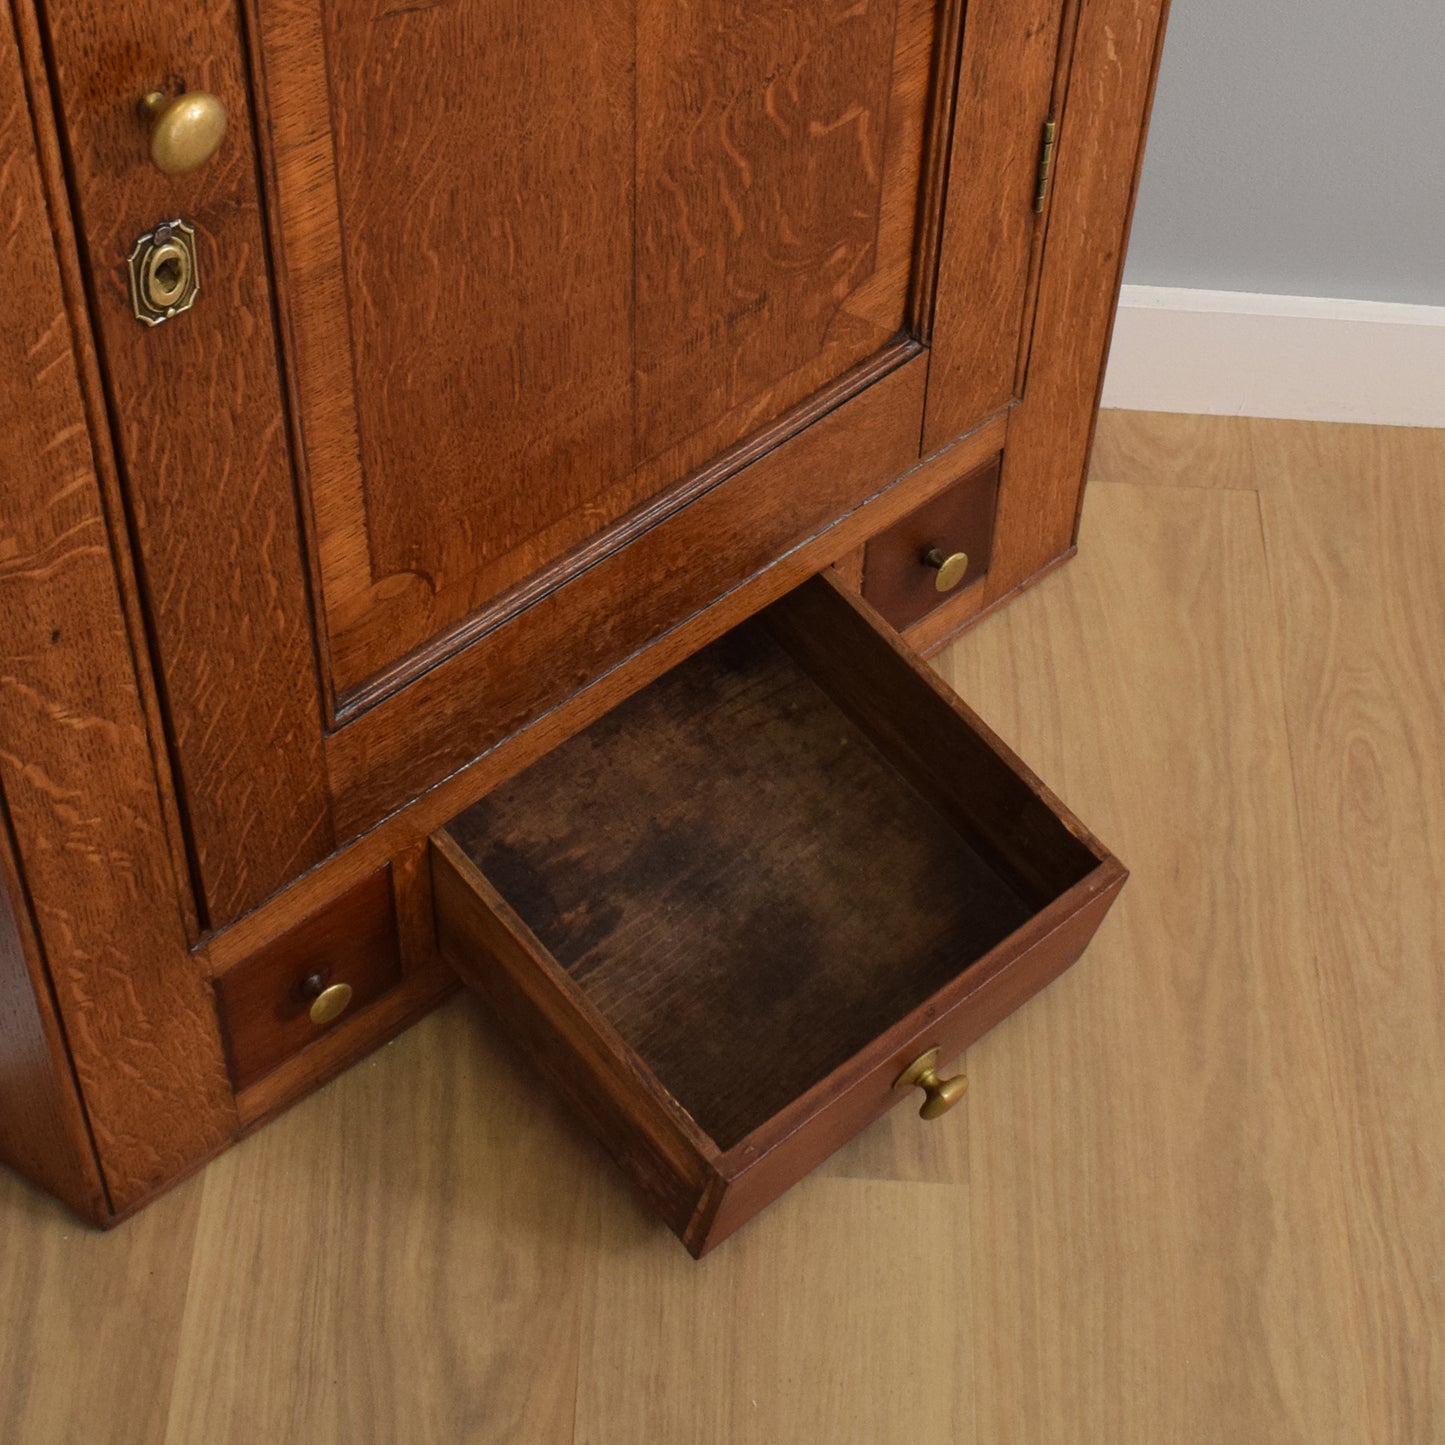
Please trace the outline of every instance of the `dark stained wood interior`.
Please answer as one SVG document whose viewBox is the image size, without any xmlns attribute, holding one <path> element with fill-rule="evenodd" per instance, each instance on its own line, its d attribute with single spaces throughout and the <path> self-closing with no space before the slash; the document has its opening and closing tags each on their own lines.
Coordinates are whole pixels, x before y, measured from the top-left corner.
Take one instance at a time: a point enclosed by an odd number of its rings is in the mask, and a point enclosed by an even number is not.
<svg viewBox="0 0 1445 1445">
<path fill-rule="evenodd" d="M 448 831 L 613 1026 L 721 1149 L 736 1144 L 1021 925 L 1047 900 L 973 845 L 950 813 L 919 792 L 769 630 L 764 613 L 690 659 L 458 818 Z M 1095 864 L 1081 848 L 1054 881 L 1061 894 Z"/>
</svg>

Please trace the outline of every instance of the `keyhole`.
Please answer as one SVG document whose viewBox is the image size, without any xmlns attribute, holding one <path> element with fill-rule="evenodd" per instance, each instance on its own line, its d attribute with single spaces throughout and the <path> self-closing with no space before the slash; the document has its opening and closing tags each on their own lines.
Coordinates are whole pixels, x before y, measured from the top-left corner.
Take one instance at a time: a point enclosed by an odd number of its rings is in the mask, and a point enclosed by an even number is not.
<svg viewBox="0 0 1445 1445">
<path fill-rule="evenodd" d="M 196 297 L 196 262 L 193 239 L 194 229 L 182 220 L 159 224 L 153 232 L 140 238 L 128 261 L 133 309 L 136 319 L 150 326 L 156 325 L 189 308 Z"/>
<path fill-rule="evenodd" d="M 151 259 L 147 269 L 146 288 L 151 305 L 163 310 L 177 302 L 190 283 L 190 260 L 177 244 L 170 242 L 158 249 Z"/>
</svg>

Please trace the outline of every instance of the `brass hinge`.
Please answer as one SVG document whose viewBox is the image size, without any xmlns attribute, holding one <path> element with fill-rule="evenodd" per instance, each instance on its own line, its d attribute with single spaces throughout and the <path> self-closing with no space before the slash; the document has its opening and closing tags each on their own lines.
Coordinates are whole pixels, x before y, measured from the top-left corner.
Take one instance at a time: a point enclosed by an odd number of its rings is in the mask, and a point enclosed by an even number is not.
<svg viewBox="0 0 1445 1445">
<path fill-rule="evenodd" d="M 1036 191 L 1033 209 L 1035 213 L 1043 213 L 1050 184 L 1054 161 L 1057 124 L 1054 118 L 1050 117 L 1043 126 L 1041 150 Z"/>
</svg>

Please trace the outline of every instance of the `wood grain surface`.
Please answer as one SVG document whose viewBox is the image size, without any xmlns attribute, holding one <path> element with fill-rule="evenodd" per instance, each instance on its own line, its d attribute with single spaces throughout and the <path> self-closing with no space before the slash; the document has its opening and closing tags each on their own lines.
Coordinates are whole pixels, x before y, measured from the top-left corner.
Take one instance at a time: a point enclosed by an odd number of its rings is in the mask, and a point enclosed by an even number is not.
<svg viewBox="0 0 1445 1445">
<path fill-rule="evenodd" d="M 609 0 L 581 11 L 558 0 L 473 6 L 254 2 L 265 144 L 274 165 L 275 228 L 305 489 L 312 510 L 333 678 L 342 696 L 542 572 L 586 565 L 575 549 L 884 348 L 906 327 L 935 24 L 932 0 L 832 0 L 811 6 Z"/>
<path fill-rule="evenodd" d="M 51 217 L 65 199 L 44 187 L 9 8 L 0 13 L 0 204 L 7 260 L 29 279 L 0 314 L 0 452 L 6 467 L 0 494 L 0 784 L 24 881 L 4 880 L 23 915 L 18 936 L 7 931 L 0 998 L 0 1061 L 7 1118 L 0 1132 L 7 1158 L 38 1168 L 87 1217 L 100 1218 L 152 1191 L 219 1145 L 235 1120 L 209 991 L 186 951 L 185 924 L 147 724 L 115 576 L 111 541 L 79 385 L 73 325 L 53 248 Z M 85 1122 L 69 1076 L 72 1064 L 84 1092 Z M 90 1135 L 110 1194 L 101 1193 Z"/>
<path fill-rule="evenodd" d="M 1058 787 L 1136 866 L 1131 886 L 1091 955 L 1035 1008 L 1028 1036 L 1012 1044 L 1006 1027 L 969 1052 L 974 1298 L 992 1324 L 980 1347 L 979 1429 L 981 1439 L 1359 1441 L 1368 1437 L 1330 1064 L 1311 937 L 1286 714 L 1278 667 L 1279 626 L 1254 492 L 1161 489 L 1105 480 L 1092 489 L 1080 553 L 1066 584 L 1041 588 L 950 655 L 947 672 L 1042 767 L 1051 758 Z M 1047 690 L 1032 677 L 1043 638 L 1050 639 Z"/>
<path fill-rule="evenodd" d="M 1123 422 L 1106 413 L 1096 463 L 1101 474 L 1144 474 L 1172 486 L 1257 487 L 1278 624 L 1274 645 L 1287 719 L 1303 855 L 1304 914 L 1319 982 L 1354 1272 L 1354 1309 L 1376 1439 L 1420 1445 L 1437 1438 L 1445 1409 L 1445 1285 L 1439 1266 L 1445 1203 L 1445 980 L 1438 963 L 1445 954 L 1445 654 L 1440 647 L 1445 610 L 1445 434 L 1429 430 L 1140 415 Z"/>
<path fill-rule="evenodd" d="M 931 391 L 923 447 L 928 452 L 1015 399 L 1021 347 L 1029 332 L 1025 308 L 1031 261 L 1046 219 L 1033 211 L 1044 123 L 1050 114 L 1052 90 L 1062 42 L 1067 0 L 971 0 L 966 12 L 945 217 L 931 347 Z"/>
<path fill-rule="evenodd" d="M 1147 119 L 1168 8 L 1167 0 L 1093 0 L 1079 7 L 1067 92 L 1062 105 L 1043 263 L 1039 273 L 1028 368 L 1021 401 L 1011 419 L 986 604 L 1005 598 L 1067 553 L 1073 542 L 1076 508 L 1089 455 L 1093 423 L 1111 331 L 1143 149 L 1142 119 Z"/>
<path fill-rule="evenodd" d="M 985 1445 L 1433 1442 L 1445 1405 L 1438 1354 L 1445 1324 L 1437 1261 L 1445 1251 L 1440 878 L 1445 794 L 1440 768 L 1444 433 L 1105 414 L 1079 559 L 939 659 L 967 696 L 1134 866 L 1134 876 L 1082 964 L 968 1052 L 969 1099 L 936 1128 L 898 1109 L 699 1266 L 619 1187 L 604 1156 L 551 1102 L 471 1000 L 460 999 L 110 1236 L 91 1235 L 9 1175 L 0 1176 L 0 1434 L 23 1445 L 76 1438 L 130 1445 L 341 1439 L 383 1445 L 750 1440 L 874 1444 L 904 1432 Z"/>
<path fill-rule="evenodd" d="M 867 512 L 888 513 L 890 484 L 915 467 L 926 362 L 915 348 L 905 361 L 818 418 L 813 425 L 703 492 L 680 510 L 667 510 L 626 549 L 608 552 L 468 647 L 444 659 L 402 691 L 385 698 L 328 739 L 328 764 L 338 820 L 344 833 L 359 832 L 549 711 L 576 712 L 577 696 L 594 683 L 618 701 L 624 663 L 663 653 L 669 634 L 699 629 L 714 637 L 800 581 L 868 532 Z"/>
<path fill-rule="evenodd" d="M 5 792 L 18 787 L 22 821 L 28 803 L 47 802 L 44 789 L 22 789 L 35 761 L 28 736 L 35 712 L 33 664 L 27 666 L 38 638 L 26 615 L 37 603 L 36 573 L 45 573 L 46 543 L 59 544 L 29 514 L 35 495 L 54 497 L 34 459 L 52 455 L 65 481 L 95 484 L 57 269 L 44 232 L 30 222 L 44 211 L 45 201 L 11 12 L 0 10 L 0 214 L 8 218 L 1 238 L 10 261 L 54 285 L 56 294 L 26 296 L 0 314 L 0 456 L 14 459 L 0 496 L 0 817 L 0 1099 L 0 1159 L 30 1175 L 89 1218 L 103 1217 L 108 1210 L 91 1140 L 17 863 Z M 39 362 L 45 369 L 27 386 L 29 368 Z M 29 392 L 31 407 L 11 403 Z"/>
<path fill-rule="evenodd" d="M 321 703 L 277 359 L 239 15 L 230 0 L 206 0 L 180 14 L 158 1 L 53 0 L 43 9 L 93 322 L 106 376 L 107 399 L 184 812 L 204 923 L 223 924 L 326 855 L 332 842 L 319 735 Z M 132 316 L 125 263 L 138 236 L 179 215 L 196 225 L 201 293 L 193 310 L 153 329 Z M 210 89 L 229 110 L 228 136 L 217 156 L 194 175 L 164 176 L 151 164 L 136 100 L 154 89 Z"/>
</svg>

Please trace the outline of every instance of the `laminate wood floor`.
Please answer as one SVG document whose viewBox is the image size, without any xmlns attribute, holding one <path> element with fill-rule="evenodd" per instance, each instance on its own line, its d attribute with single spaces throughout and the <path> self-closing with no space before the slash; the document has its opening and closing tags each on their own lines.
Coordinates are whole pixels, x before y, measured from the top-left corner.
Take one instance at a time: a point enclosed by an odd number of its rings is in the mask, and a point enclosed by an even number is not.
<svg viewBox="0 0 1445 1445">
<path fill-rule="evenodd" d="M 9 1175 L 0 1174 L 0 1441 L 194 1445 L 285 1442 L 649 1445 L 879 1445 L 906 1439 L 991 1445 L 1275 1445 L 1279 1442 L 1426 1445 L 1445 1435 L 1445 432 L 1106 413 L 1077 560 L 941 656 L 940 670 L 1135 870 L 1123 897 L 1080 965 L 969 1052 L 967 1103 L 932 1127 L 902 1107 L 700 1266 L 639 1212 L 604 1158 L 529 1079 L 471 1002 L 458 1000 L 111 1235 L 92 1233 Z"/>
</svg>

